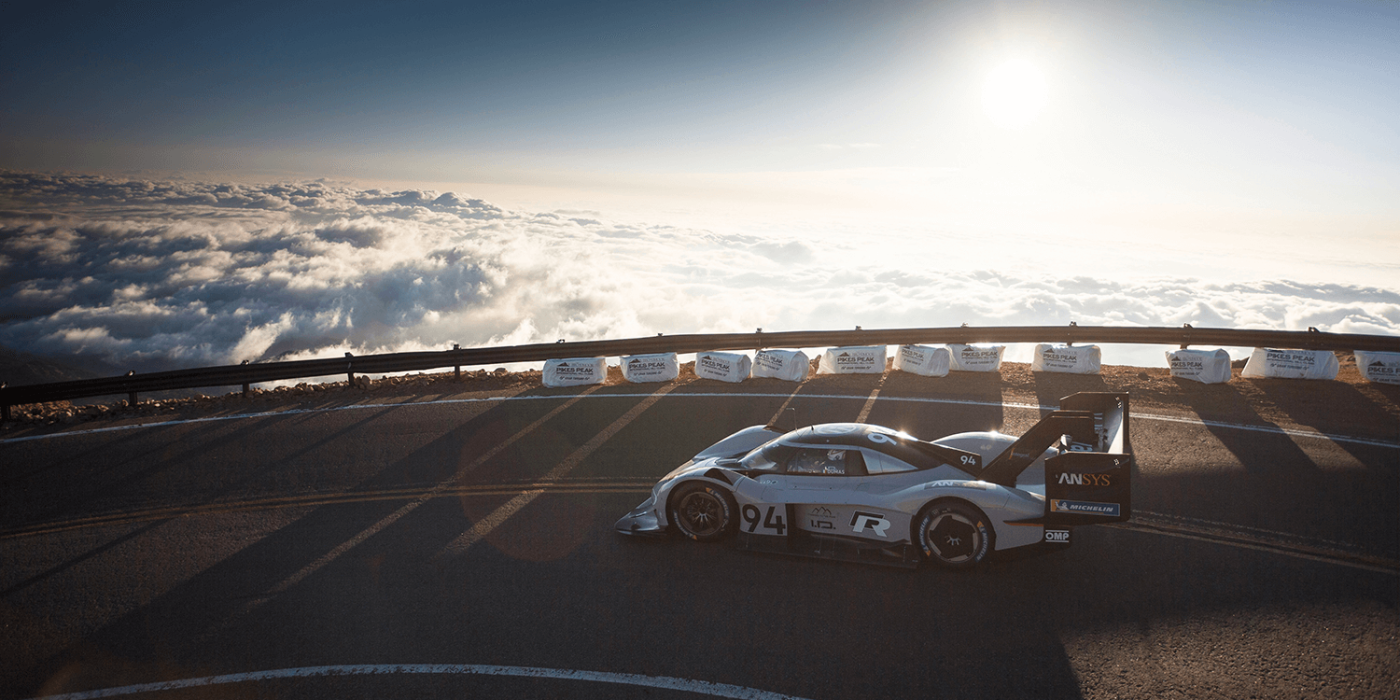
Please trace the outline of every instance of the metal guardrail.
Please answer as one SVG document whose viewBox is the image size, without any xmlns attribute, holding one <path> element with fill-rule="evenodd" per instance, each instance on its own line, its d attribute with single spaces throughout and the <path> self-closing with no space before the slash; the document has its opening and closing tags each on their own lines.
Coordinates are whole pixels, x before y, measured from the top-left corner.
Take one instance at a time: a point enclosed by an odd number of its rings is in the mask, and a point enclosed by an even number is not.
<svg viewBox="0 0 1400 700">
<path fill-rule="evenodd" d="M 12 387 L 0 386 L 0 404 L 7 419 L 12 406 L 63 400 L 125 394 L 134 406 L 140 392 L 242 385 L 245 393 L 252 383 L 345 374 L 353 381 L 354 373 L 381 374 L 455 367 L 476 366 L 580 357 L 605 357 L 667 352 L 688 353 L 710 351 L 874 345 L 973 343 L 1090 343 L 1277 347 L 1293 349 L 1400 352 L 1400 336 L 1288 331 L 1146 327 L 1071 326 L 976 327 L 790 332 L 738 334 L 661 335 L 642 338 L 448 350 L 433 352 L 396 353 L 338 358 L 211 367 Z"/>
</svg>

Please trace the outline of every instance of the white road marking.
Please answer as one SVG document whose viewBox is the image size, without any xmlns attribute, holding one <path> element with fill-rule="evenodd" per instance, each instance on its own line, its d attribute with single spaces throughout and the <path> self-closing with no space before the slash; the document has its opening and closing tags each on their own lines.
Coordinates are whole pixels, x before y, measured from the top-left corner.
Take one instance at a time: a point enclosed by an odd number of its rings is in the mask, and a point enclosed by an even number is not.
<svg viewBox="0 0 1400 700">
<path fill-rule="evenodd" d="M 1286 538 L 1292 540 L 1309 542 L 1322 546 L 1331 546 L 1341 550 L 1347 547 L 1347 543 L 1319 538 L 1308 537 L 1282 531 L 1224 522 L 1134 509 L 1134 517 L 1145 516 L 1149 519 L 1153 518 L 1170 520 L 1194 526 L 1237 531 L 1248 531 L 1268 537 Z"/>
<path fill-rule="evenodd" d="M 876 387 L 869 396 L 858 415 L 855 422 L 860 424 L 865 422 L 875 402 L 879 395 L 885 381 L 889 374 L 889 370 L 885 370 L 882 374 L 878 382 Z"/>
<path fill-rule="evenodd" d="M 461 481 L 469 473 L 510 446 L 527 434 L 533 431 L 585 397 L 598 388 L 594 386 L 574 397 L 512 435 L 507 439 L 460 468 L 449 478 L 414 500 L 372 525 L 274 586 L 263 595 L 246 603 L 235 616 L 245 614 L 264 604 L 287 590 L 340 556 Z"/>
<path fill-rule="evenodd" d="M 1324 563 L 1337 565 L 1396 576 L 1400 576 L 1400 570 L 1358 561 L 1340 556 L 1334 557 L 1303 552 L 1283 546 L 1270 546 L 1264 543 L 1258 544 L 1204 534 L 1199 534 L 1165 529 L 1148 525 L 1136 525 L 1130 521 L 1103 524 L 1108 527 L 1136 532 L 1174 537 L 1257 551 Z"/>
<path fill-rule="evenodd" d="M 498 676 L 593 682 L 639 686 L 693 693 L 714 697 L 744 700 L 802 700 L 801 698 L 729 684 L 662 676 L 530 667 L 460 664 L 400 664 L 396 665 L 339 665 L 280 669 L 166 681 L 55 695 L 43 696 L 32 700 L 90 700 L 127 695 L 219 685 L 284 679 L 341 676 L 414 674 Z"/>
<path fill-rule="evenodd" d="M 0 444 L 67 437 L 138 429 L 224 421 L 365 409 L 378 409 L 457 404 L 569 399 L 569 395 L 534 395 L 502 397 L 447 399 L 415 402 L 364 404 L 217 416 L 78 430 L 3 439 Z M 1239 424 L 1171 416 L 1133 412 L 1131 419 L 1167 422 L 1280 435 L 1394 449 L 1400 449 L 1400 441 L 1396 442 L 1331 434 L 1314 431 Z M 979 406 L 1048 411 L 1057 407 L 1022 403 L 912 397 L 888 397 L 884 400 L 891 402 Z M 794 397 L 833 400 L 862 400 L 868 397 L 856 395 L 741 393 L 713 393 L 685 392 L 675 397 L 700 398 L 773 398 Z M 590 398 L 644 398 L 651 394 L 599 393 Z"/>
<path fill-rule="evenodd" d="M 565 476 L 599 447 L 642 413 L 674 389 L 684 384 L 667 384 L 645 398 L 568 456 L 540 479 L 543 484 L 552 484 Z M 435 560 L 458 556 L 485 537 L 493 530 L 544 492 L 543 488 L 524 491 L 477 522 L 466 532 L 459 536 L 435 555 Z"/>
</svg>

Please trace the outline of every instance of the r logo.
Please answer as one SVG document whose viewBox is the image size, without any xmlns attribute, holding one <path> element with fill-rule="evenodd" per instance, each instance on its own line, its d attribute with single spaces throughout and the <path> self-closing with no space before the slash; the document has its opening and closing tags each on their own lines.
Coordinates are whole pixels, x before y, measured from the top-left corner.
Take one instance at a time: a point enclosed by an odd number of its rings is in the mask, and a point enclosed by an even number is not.
<svg viewBox="0 0 1400 700">
<path fill-rule="evenodd" d="M 878 536 L 882 538 L 887 538 L 886 531 L 892 524 L 881 515 L 857 511 L 853 515 L 851 523 L 854 532 L 858 533 L 863 531 L 868 527 Z"/>
</svg>

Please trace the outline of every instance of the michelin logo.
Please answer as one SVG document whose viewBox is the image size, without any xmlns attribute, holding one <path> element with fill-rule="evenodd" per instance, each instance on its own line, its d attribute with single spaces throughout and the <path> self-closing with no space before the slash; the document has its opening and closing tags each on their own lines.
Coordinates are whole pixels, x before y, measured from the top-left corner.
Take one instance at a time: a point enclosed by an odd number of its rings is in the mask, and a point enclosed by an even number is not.
<svg viewBox="0 0 1400 700">
<path fill-rule="evenodd" d="M 1075 501 L 1060 499 L 1051 499 L 1051 512 L 1072 513 L 1118 517 L 1120 513 L 1120 505 L 1115 503 L 1106 503 Z"/>
</svg>

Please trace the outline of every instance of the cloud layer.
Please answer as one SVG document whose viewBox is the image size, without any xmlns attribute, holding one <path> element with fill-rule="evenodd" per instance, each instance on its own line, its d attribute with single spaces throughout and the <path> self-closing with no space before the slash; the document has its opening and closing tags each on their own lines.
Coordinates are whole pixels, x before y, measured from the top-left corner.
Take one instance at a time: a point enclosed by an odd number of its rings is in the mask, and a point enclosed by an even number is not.
<svg viewBox="0 0 1400 700">
<path fill-rule="evenodd" d="M 322 182 L 260 186 L 0 172 L 0 346 L 47 356 L 88 358 L 139 371 L 276 359 L 508 343 L 626 337 L 652 334 L 911 326 L 1108 324 L 1243 327 L 1400 334 L 1400 292 L 1344 285 L 1303 285 L 1282 281 L 1206 285 L 1189 279 L 1030 278 L 999 270 L 939 271 L 895 253 L 887 264 L 851 263 L 857 242 L 835 238 L 784 239 L 656 225 L 613 224 L 605 213 L 511 211 L 450 192 L 369 190 Z"/>
</svg>

